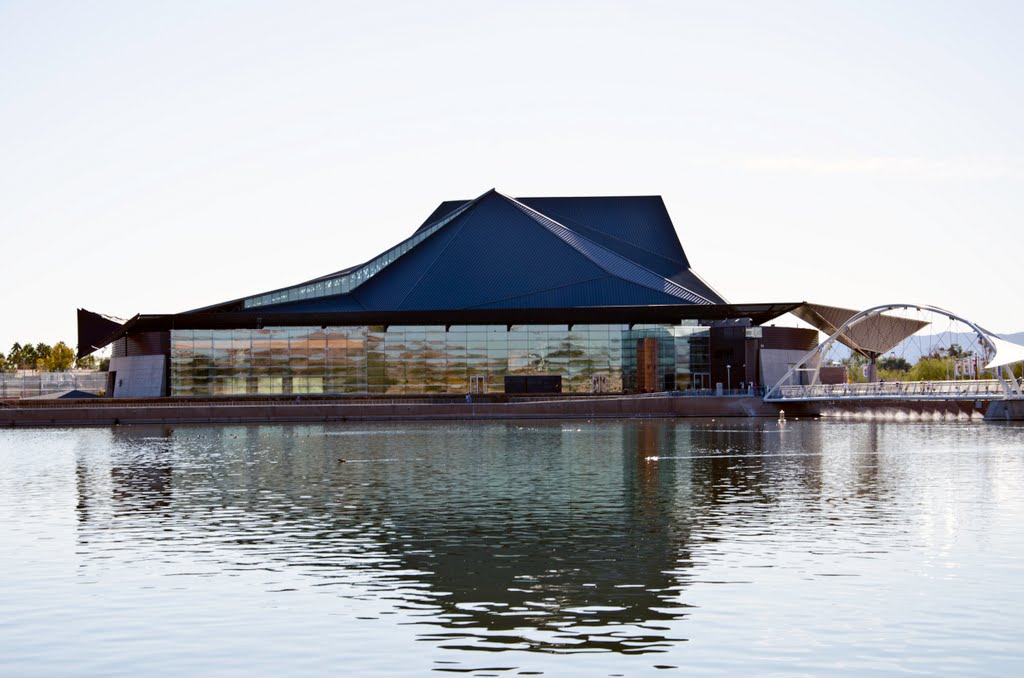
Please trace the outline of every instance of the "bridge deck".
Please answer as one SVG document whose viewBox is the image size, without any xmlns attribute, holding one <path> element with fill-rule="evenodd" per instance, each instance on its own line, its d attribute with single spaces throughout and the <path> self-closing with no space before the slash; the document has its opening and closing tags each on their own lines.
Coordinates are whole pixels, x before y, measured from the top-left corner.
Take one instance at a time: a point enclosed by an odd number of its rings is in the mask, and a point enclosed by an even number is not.
<svg viewBox="0 0 1024 678">
<path fill-rule="evenodd" d="M 768 395 L 765 400 L 770 402 L 835 400 L 1002 400 L 1007 394 L 999 380 L 966 380 L 944 381 L 859 383 L 838 384 L 794 385 L 781 386 L 777 391 Z"/>
</svg>

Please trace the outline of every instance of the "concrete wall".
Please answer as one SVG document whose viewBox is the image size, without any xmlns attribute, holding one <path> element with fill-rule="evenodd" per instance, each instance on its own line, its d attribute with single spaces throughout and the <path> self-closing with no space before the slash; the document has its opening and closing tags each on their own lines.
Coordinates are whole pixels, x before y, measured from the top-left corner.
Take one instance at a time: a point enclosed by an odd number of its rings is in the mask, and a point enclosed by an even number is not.
<svg viewBox="0 0 1024 678">
<path fill-rule="evenodd" d="M 773 387 L 793 365 L 798 363 L 808 352 L 803 350 L 769 349 L 761 348 L 761 383 L 768 388 Z M 807 373 L 802 373 L 792 380 L 793 385 L 807 383 Z"/>
<path fill-rule="evenodd" d="M 97 425 L 144 423 L 316 422 L 360 420 L 571 419 L 663 417 L 776 417 L 780 408 L 777 404 L 769 404 L 756 397 L 601 396 L 592 398 L 528 400 L 509 402 L 439 402 L 435 404 L 420 402 L 347 402 L 344 398 L 310 401 L 281 399 L 269 402 L 232 401 L 227 399 L 217 402 L 159 401 L 128 401 L 117 403 L 101 399 L 62 404 L 59 408 L 35 402 L 0 408 L 0 426 Z M 787 416 L 804 416 L 814 410 L 791 402 L 785 407 Z"/>
<path fill-rule="evenodd" d="M 165 396 L 167 392 L 166 376 L 167 358 L 163 355 L 143 355 L 139 356 L 112 357 L 108 371 L 115 373 L 113 397 L 118 398 L 144 398 Z"/>
</svg>

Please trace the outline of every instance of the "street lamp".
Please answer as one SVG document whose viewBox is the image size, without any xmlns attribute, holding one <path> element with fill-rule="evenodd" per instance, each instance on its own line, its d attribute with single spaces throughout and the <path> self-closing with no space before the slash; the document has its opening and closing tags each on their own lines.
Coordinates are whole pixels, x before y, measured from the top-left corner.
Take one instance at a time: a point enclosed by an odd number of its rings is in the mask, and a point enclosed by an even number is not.
<svg viewBox="0 0 1024 678">
<path fill-rule="evenodd" d="M 731 364 L 727 364 L 726 366 L 727 370 L 727 390 L 731 391 Z"/>
</svg>

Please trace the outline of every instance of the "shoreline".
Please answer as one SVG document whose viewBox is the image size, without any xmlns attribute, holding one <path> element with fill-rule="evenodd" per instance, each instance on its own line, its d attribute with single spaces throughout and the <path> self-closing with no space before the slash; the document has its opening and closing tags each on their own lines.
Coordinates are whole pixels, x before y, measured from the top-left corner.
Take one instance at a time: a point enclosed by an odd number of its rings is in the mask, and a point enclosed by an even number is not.
<svg viewBox="0 0 1024 678">
<path fill-rule="evenodd" d="M 498 395 L 477 397 L 471 402 L 445 397 L 368 398 L 322 397 L 311 399 L 157 399 L 119 400 L 103 399 L 72 401 L 8 401 L 0 404 L 0 427 L 107 426 L 124 424 L 311 423 L 316 422 L 546 419 L 611 419 L 708 417 L 777 418 L 783 409 L 787 418 L 812 417 L 841 418 L 887 415 L 929 418 L 978 418 L 986 413 L 987 403 L 949 401 L 927 402 L 920 401 L 840 403 L 835 402 L 767 403 L 757 396 L 692 396 L 661 394 L 604 396 L 511 398 Z"/>
<path fill-rule="evenodd" d="M 752 396 L 686 397 L 663 395 L 528 399 L 478 398 L 471 402 L 455 401 L 449 397 L 435 399 L 423 398 L 354 400 L 350 398 L 303 400 L 250 401 L 235 399 L 192 401 L 153 400 L 122 402 L 109 400 L 59 401 L 9 404 L 0 409 L 0 427 L 103 426 L 124 424 L 229 423 L 291 422 L 298 423 L 357 421 L 544 419 L 575 419 L 661 417 L 776 417 L 779 410 Z"/>
</svg>

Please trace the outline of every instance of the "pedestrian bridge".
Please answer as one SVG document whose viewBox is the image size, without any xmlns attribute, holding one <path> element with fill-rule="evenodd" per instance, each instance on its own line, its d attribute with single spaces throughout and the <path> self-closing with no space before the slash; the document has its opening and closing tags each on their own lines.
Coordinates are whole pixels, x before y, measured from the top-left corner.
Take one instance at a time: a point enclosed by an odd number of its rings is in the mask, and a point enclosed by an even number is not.
<svg viewBox="0 0 1024 678">
<path fill-rule="evenodd" d="M 827 339 L 792 366 L 776 384 L 768 389 L 764 397 L 765 402 L 866 401 L 1024 401 L 1024 381 L 1015 377 L 1012 366 L 1024 362 L 1024 347 L 1007 341 L 969 321 L 941 308 L 914 304 L 886 304 L 858 312 L 830 307 L 810 306 L 800 317 L 830 335 Z M 932 323 L 891 314 L 896 310 L 942 317 L 966 327 L 976 337 L 975 344 L 983 359 L 970 378 L 940 381 L 886 381 L 878 378 L 877 360 L 906 339 Z M 821 370 L 830 351 L 839 343 L 868 360 L 866 371 L 868 378 L 866 383 L 822 383 Z M 1014 403 L 1014 409 L 1020 408 L 1021 403 Z"/>
<path fill-rule="evenodd" d="M 996 379 L 978 380 L 857 383 L 841 384 L 784 385 L 772 391 L 765 400 L 771 402 L 796 401 L 874 400 L 926 401 L 931 400 L 983 400 L 1002 399 L 1007 395 L 1003 383 Z"/>
</svg>

